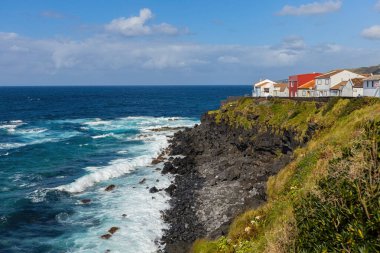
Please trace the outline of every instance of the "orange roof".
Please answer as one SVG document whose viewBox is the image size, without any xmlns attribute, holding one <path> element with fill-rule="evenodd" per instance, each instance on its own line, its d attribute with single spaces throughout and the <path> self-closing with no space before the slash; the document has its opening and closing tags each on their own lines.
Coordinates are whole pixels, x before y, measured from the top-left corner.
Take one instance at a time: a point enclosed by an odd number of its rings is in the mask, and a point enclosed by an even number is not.
<svg viewBox="0 0 380 253">
<path fill-rule="evenodd" d="M 340 88 L 344 87 L 348 82 L 349 81 L 343 81 L 330 88 L 332 90 L 340 90 Z"/>
<path fill-rule="evenodd" d="M 371 76 L 365 79 L 366 80 L 380 80 L 380 75 L 371 75 Z"/>
<path fill-rule="evenodd" d="M 316 77 L 316 79 L 325 79 L 330 78 L 330 77 L 343 71 L 344 70 L 334 70 L 329 72 Z"/>
<path fill-rule="evenodd" d="M 278 83 L 274 84 L 275 89 L 276 88 L 280 88 L 280 92 L 284 92 L 287 87 L 288 89 L 288 84 L 286 83 Z"/>
<path fill-rule="evenodd" d="M 353 78 L 355 79 L 351 79 L 352 84 L 353 82 L 353 87 L 356 88 L 363 88 L 363 78 Z"/>
<path fill-rule="evenodd" d="M 314 79 L 298 87 L 298 89 L 313 89 L 315 86 L 315 81 Z"/>
</svg>

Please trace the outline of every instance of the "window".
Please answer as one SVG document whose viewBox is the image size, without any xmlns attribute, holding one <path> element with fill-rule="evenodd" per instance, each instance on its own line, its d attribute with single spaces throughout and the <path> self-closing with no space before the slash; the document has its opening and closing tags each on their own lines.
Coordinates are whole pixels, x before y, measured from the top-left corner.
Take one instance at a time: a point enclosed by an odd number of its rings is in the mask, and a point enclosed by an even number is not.
<svg viewBox="0 0 380 253">
<path fill-rule="evenodd" d="M 326 85 L 329 85 L 330 83 L 330 79 L 326 79 L 325 82 Z"/>
<path fill-rule="evenodd" d="M 321 79 L 317 79 L 317 84 L 320 85 L 322 84 L 322 80 Z"/>
<path fill-rule="evenodd" d="M 306 91 L 302 91 L 302 95 L 305 96 L 306 95 Z"/>
<path fill-rule="evenodd" d="M 264 91 L 265 93 L 269 93 L 269 88 L 264 88 Z"/>
<path fill-rule="evenodd" d="M 371 81 L 371 86 L 373 89 L 374 85 L 374 81 Z"/>
</svg>

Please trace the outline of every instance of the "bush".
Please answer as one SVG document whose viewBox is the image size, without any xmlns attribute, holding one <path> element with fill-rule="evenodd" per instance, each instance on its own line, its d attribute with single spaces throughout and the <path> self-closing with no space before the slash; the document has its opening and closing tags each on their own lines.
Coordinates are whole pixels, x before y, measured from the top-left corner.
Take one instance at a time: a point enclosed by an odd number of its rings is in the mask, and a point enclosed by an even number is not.
<svg viewBox="0 0 380 253">
<path fill-rule="evenodd" d="M 380 162 L 379 155 L 380 139 L 380 122 L 371 122 L 366 125 L 363 140 L 359 141 L 351 148 L 342 150 L 342 156 L 331 161 L 328 176 L 320 181 L 315 192 L 310 193 L 299 202 L 295 204 L 295 217 L 299 236 L 296 240 L 296 249 L 300 252 L 380 252 Z"/>
</svg>

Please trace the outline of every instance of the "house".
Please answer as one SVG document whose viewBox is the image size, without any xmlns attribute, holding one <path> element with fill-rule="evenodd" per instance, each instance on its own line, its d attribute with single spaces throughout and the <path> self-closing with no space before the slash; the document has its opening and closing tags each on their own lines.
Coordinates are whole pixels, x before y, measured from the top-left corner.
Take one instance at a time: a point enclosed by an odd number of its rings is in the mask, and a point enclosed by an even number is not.
<svg viewBox="0 0 380 253">
<path fill-rule="evenodd" d="M 348 81 L 351 79 L 358 78 L 364 78 L 364 77 L 358 74 L 345 70 L 334 70 L 322 75 L 316 77 L 315 80 L 316 83 L 315 88 L 315 96 L 320 97 L 334 96 L 338 94 L 337 88 L 338 90 L 343 88 L 347 83 L 343 82 Z M 334 88 L 333 91 L 329 89 Z"/>
<path fill-rule="evenodd" d="M 330 88 L 330 96 L 335 97 L 333 96 L 352 97 L 352 85 L 351 87 L 349 81 L 343 81 Z M 349 94 L 351 95 L 348 95 Z"/>
<path fill-rule="evenodd" d="M 289 97 L 289 93 L 288 84 L 286 83 L 277 83 L 273 85 L 273 96 L 276 97 Z"/>
<path fill-rule="evenodd" d="M 267 79 L 264 80 L 254 84 L 253 86 L 252 95 L 254 97 L 264 97 L 273 96 L 274 84 L 276 84 L 277 83 Z"/>
<path fill-rule="evenodd" d="M 298 89 L 297 93 L 298 97 L 314 97 L 315 90 L 315 81 L 314 79 L 298 87 Z"/>
<path fill-rule="evenodd" d="M 353 95 L 351 96 L 356 97 L 362 97 L 363 95 L 363 79 L 361 78 L 354 78 L 356 79 L 351 79 L 351 80 L 353 84 Z"/>
<path fill-rule="evenodd" d="M 373 75 L 369 77 L 364 79 L 363 82 L 363 95 L 366 96 L 376 97 L 380 97 L 380 75 Z"/>
<path fill-rule="evenodd" d="M 355 79 L 350 79 L 347 81 L 343 81 L 334 86 L 330 88 L 330 96 L 351 97 L 358 97 L 363 96 L 363 78 L 353 78 Z M 355 95 L 354 93 L 355 90 Z"/>
<path fill-rule="evenodd" d="M 309 73 L 307 74 L 300 74 L 291 76 L 290 75 L 288 80 L 289 94 L 290 97 L 296 97 L 298 94 L 298 87 L 299 87 L 309 82 L 319 75 L 321 75 L 321 73 Z"/>
</svg>

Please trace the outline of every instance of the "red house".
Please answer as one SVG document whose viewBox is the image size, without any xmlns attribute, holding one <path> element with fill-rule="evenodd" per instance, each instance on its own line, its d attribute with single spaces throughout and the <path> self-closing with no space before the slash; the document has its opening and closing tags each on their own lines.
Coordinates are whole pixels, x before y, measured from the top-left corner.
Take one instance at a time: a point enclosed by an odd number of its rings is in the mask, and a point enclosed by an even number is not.
<svg viewBox="0 0 380 253">
<path fill-rule="evenodd" d="M 289 77 L 288 83 L 289 87 L 289 97 L 296 97 L 297 95 L 298 87 L 314 79 L 318 76 L 322 74 L 320 73 L 310 73 L 306 74 L 301 74 L 290 76 Z"/>
</svg>

